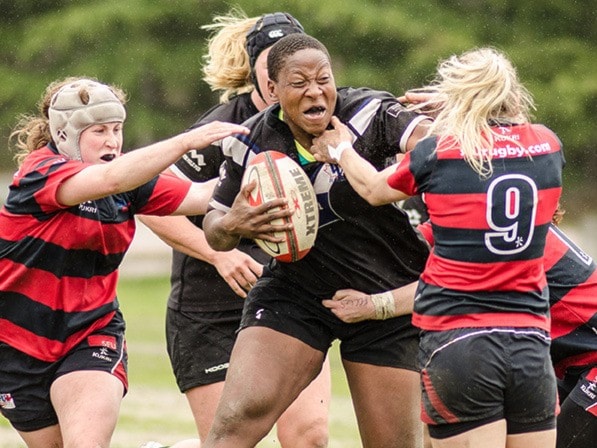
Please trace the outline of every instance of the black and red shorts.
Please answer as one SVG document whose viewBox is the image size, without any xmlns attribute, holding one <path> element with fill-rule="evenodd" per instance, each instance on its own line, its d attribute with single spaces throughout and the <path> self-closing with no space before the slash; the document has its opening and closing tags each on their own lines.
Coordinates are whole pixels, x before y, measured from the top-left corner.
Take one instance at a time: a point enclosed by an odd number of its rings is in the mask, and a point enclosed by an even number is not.
<svg viewBox="0 0 597 448">
<path fill-rule="evenodd" d="M 57 424 L 58 420 L 50 399 L 50 387 L 58 377 L 75 371 L 96 370 L 107 372 L 117 377 L 123 384 L 126 392 L 128 386 L 127 373 L 127 355 L 124 334 L 125 325 L 121 313 L 117 312 L 111 322 L 105 327 L 90 335 L 60 360 L 53 362 L 46 362 L 30 356 L 4 343 L 0 343 L 0 411 L 10 422 L 14 428 L 20 431 L 34 431 Z"/>
<path fill-rule="evenodd" d="M 564 380 L 559 381 L 560 399 L 562 402 L 567 397 L 590 414 L 597 418 L 597 365 L 591 365 L 583 368 L 572 368 L 567 371 Z"/>
<path fill-rule="evenodd" d="M 422 390 L 422 420 L 429 425 L 430 435 L 434 438 L 447 438 L 502 419 L 506 420 L 508 434 L 532 432 L 555 428 L 555 418 L 558 411 L 556 378 L 551 364 L 549 352 L 550 338 L 544 331 L 533 328 L 469 328 L 438 332 L 422 332 L 419 355 Z"/>
</svg>

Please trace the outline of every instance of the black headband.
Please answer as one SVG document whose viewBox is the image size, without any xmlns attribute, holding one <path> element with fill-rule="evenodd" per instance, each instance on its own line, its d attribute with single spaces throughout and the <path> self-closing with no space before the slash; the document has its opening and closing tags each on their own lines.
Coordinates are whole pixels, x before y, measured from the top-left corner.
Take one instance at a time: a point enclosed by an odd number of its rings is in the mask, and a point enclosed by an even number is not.
<svg viewBox="0 0 597 448">
<path fill-rule="evenodd" d="M 253 71 L 256 60 L 261 52 L 272 45 L 284 36 L 295 33 L 305 33 L 302 25 L 293 17 L 287 13 L 277 12 L 263 15 L 256 23 L 247 34 L 246 39 L 246 50 L 249 56 L 251 70 Z"/>
</svg>

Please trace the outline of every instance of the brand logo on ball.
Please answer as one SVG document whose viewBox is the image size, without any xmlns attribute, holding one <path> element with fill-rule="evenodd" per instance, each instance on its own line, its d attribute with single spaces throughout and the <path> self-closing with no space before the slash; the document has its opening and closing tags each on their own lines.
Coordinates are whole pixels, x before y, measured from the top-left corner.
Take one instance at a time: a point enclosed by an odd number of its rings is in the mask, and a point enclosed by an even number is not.
<svg viewBox="0 0 597 448">
<path fill-rule="evenodd" d="M 252 158 L 247 166 L 242 182 L 243 186 L 255 179 L 257 186 L 250 194 L 249 201 L 250 205 L 256 206 L 277 198 L 286 198 L 293 213 L 289 218 L 275 220 L 272 224 L 282 224 L 287 221 L 293 224 L 294 228 L 277 235 L 285 239 L 283 243 L 273 243 L 257 239 L 255 241 L 265 252 L 283 262 L 293 262 L 305 257 L 315 242 L 319 220 L 319 210 L 314 190 L 309 178 L 301 167 L 285 154 L 275 151 L 265 151 Z"/>
</svg>

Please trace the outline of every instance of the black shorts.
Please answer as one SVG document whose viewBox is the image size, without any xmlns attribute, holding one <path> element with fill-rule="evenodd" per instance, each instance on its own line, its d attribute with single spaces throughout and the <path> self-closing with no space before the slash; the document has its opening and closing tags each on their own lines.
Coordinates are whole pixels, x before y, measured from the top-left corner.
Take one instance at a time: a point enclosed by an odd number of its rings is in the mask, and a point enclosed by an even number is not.
<svg viewBox="0 0 597 448">
<path fill-rule="evenodd" d="M 174 374 L 180 391 L 184 392 L 195 387 L 224 381 L 229 363 L 230 356 L 242 314 L 242 310 L 233 310 L 217 312 L 182 312 L 168 308 L 166 318 L 166 332 L 167 348 Z"/>
<path fill-rule="evenodd" d="M 557 386 L 549 354 L 550 337 L 541 330 L 529 328 L 475 328 L 436 332 L 422 332 L 419 356 L 423 397 L 422 421 L 429 425 L 430 435 L 435 438 L 446 438 L 501 419 L 506 419 L 508 433 L 513 434 L 545 430 L 555 428 L 555 418 L 557 411 Z"/>
<path fill-rule="evenodd" d="M 127 354 L 124 339 L 124 322 L 121 315 L 118 311 L 113 320 L 105 327 L 90 335 L 61 359 L 55 362 L 45 362 L 19 351 L 4 343 L 0 343 L 0 411 L 10 422 L 14 428 L 20 431 L 34 431 L 57 424 L 58 420 L 50 399 L 50 388 L 53 382 L 62 375 L 76 371 L 97 370 L 107 372 L 117 377 L 123 384 L 126 390 L 128 386 L 127 373 Z"/>
<path fill-rule="evenodd" d="M 372 320 L 355 323 L 344 323 L 329 310 L 323 306 L 320 300 L 308 294 L 299 287 L 275 278 L 266 278 L 262 277 L 251 290 L 245 302 L 241 327 L 260 326 L 267 327 L 296 338 L 325 354 L 335 339 L 340 339 L 340 353 L 343 359 L 353 362 L 400 368 L 417 371 L 418 330 L 411 323 L 411 315 L 384 320 Z"/>
</svg>

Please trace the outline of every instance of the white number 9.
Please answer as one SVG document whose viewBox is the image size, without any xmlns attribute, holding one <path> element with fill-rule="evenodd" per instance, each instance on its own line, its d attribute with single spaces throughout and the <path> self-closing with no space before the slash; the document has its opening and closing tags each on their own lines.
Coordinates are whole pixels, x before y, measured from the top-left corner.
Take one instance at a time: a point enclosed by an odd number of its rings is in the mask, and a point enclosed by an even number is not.
<svg viewBox="0 0 597 448">
<path fill-rule="evenodd" d="M 529 245 L 533 236 L 538 200 L 537 186 L 531 178 L 523 175 L 509 174 L 497 178 L 490 184 L 487 195 L 487 208 L 486 217 L 488 225 L 494 231 L 485 233 L 485 244 L 490 252 L 501 255 L 509 255 L 523 252 Z"/>
</svg>

